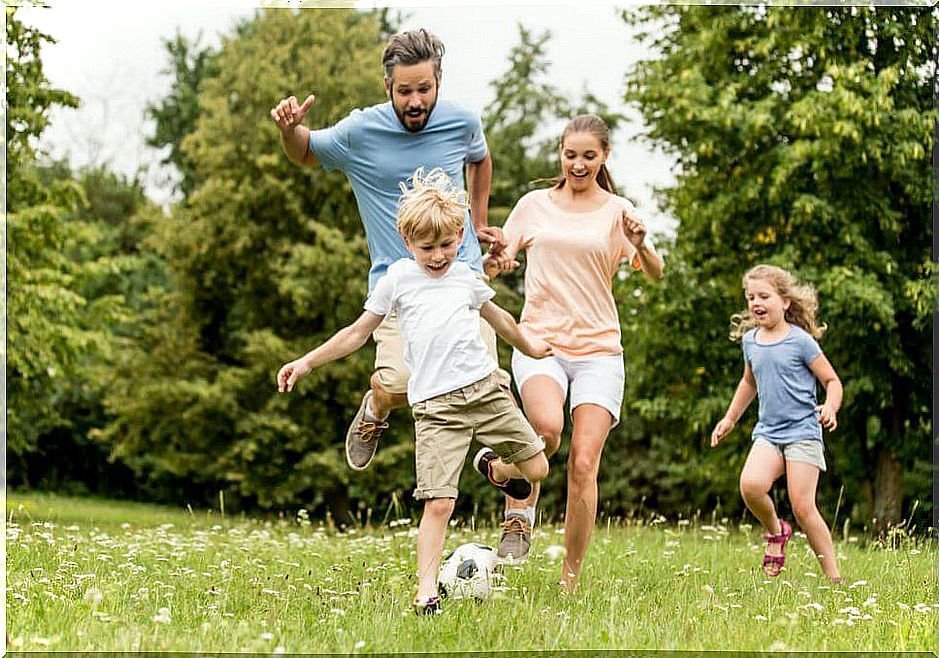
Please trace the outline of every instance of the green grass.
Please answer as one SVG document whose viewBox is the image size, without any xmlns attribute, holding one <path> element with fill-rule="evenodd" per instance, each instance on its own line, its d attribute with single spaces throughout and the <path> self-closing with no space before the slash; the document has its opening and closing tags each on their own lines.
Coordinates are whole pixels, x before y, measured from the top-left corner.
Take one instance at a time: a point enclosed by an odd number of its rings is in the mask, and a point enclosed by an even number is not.
<svg viewBox="0 0 939 658">
<path fill-rule="evenodd" d="M 404 522 L 339 534 L 300 519 L 266 521 L 142 505 L 36 495 L 7 496 L 7 650 L 322 653 L 598 649 L 937 651 L 937 543 L 898 534 L 889 545 L 838 540 L 837 549 L 846 583 L 832 586 L 825 580 L 802 535 L 789 544 L 787 568 L 780 577 L 769 581 L 757 569 L 763 549 L 757 529 L 683 521 L 677 526 L 650 520 L 622 525 L 597 525 L 578 594 L 563 597 L 556 587 L 560 566 L 548 548 L 563 543 L 558 527 L 536 527 L 532 558 L 522 567 L 508 567 L 505 586 L 486 602 L 447 602 L 443 616 L 418 619 L 409 608 L 415 590 L 414 523 Z M 498 529 L 455 525 L 447 538 L 449 549 L 470 540 L 496 545 Z"/>
</svg>

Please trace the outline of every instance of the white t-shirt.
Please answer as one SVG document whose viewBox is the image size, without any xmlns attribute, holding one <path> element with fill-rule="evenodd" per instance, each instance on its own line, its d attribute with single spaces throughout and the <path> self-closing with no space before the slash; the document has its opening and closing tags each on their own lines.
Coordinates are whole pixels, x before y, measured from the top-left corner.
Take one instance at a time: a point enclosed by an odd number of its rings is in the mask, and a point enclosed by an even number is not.
<svg viewBox="0 0 939 658">
<path fill-rule="evenodd" d="M 467 386 L 491 374 L 498 366 L 487 350 L 480 333 L 480 307 L 496 294 L 463 262 L 455 261 L 441 278 L 433 278 L 424 273 L 416 262 L 410 259 L 400 259 L 388 267 L 386 274 L 380 279 L 364 304 L 366 310 L 382 316 L 395 312 L 404 343 L 404 360 L 410 370 L 407 397 L 410 405 Z"/>
</svg>

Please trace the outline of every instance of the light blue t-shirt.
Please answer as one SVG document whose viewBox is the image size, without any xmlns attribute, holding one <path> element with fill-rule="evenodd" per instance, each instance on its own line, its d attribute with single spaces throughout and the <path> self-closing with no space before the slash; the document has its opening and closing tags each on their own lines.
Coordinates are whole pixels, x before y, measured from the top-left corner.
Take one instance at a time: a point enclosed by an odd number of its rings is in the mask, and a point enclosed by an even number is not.
<svg viewBox="0 0 939 658">
<path fill-rule="evenodd" d="M 372 263 L 369 274 L 369 292 L 391 264 L 402 258 L 412 258 L 396 228 L 397 203 L 401 195 L 400 183 L 409 181 L 418 167 L 443 169 L 456 185 L 465 189 L 463 170 L 465 164 L 482 160 L 487 155 L 487 147 L 479 115 L 455 103 L 439 100 L 422 131 L 411 133 L 402 126 L 389 102 L 357 110 L 331 127 L 310 132 L 310 147 L 326 170 L 340 169 L 345 173 L 352 186 L 365 230 Z M 466 226 L 457 257 L 478 272 L 482 272 L 482 255 L 468 212 Z"/>
<path fill-rule="evenodd" d="M 775 444 L 784 444 L 802 440 L 822 440 L 822 429 L 818 419 L 816 391 L 816 377 L 808 365 L 823 352 L 815 339 L 803 329 L 795 325 L 790 325 L 790 332 L 786 337 L 775 343 L 761 344 L 756 341 L 757 327 L 745 333 L 742 342 L 745 362 L 750 365 L 757 384 L 759 403 L 759 419 L 752 433 L 753 438 L 763 438 Z"/>
</svg>

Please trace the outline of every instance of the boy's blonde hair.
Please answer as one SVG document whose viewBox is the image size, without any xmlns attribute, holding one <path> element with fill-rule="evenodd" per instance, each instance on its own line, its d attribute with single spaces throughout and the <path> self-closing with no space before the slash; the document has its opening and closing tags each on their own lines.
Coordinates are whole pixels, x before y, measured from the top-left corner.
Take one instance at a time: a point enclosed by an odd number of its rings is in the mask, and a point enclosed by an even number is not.
<svg viewBox="0 0 939 658">
<path fill-rule="evenodd" d="M 783 299 L 791 302 L 783 317 L 788 323 L 797 325 L 817 339 L 821 338 L 827 327 L 817 324 L 816 315 L 818 308 L 817 291 L 810 285 L 801 283 L 789 272 L 777 266 L 760 264 L 747 271 L 742 280 L 744 290 L 749 280 L 758 279 L 769 282 Z M 730 338 L 738 341 L 749 329 L 758 326 L 759 322 L 746 310 L 732 316 Z"/>
<path fill-rule="evenodd" d="M 402 195 L 398 202 L 397 221 L 397 230 L 407 241 L 422 240 L 438 240 L 442 237 L 457 234 L 465 225 L 465 213 L 469 206 L 467 193 L 455 185 L 447 174 L 440 168 L 433 169 L 425 175 L 423 167 L 419 167 L 412 176 L 410 189 L 405 183 L 400 183 Z"/>
</svg>

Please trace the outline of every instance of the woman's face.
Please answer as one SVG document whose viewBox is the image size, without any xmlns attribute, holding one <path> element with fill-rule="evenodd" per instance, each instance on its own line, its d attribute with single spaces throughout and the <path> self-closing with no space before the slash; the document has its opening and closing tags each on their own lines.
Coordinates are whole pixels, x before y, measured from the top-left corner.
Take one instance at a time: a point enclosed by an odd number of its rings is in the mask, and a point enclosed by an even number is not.
<svg viewBox="0 0 939 658">
<path fill-rule="evenodd" d="M 584 191 L 592 189 L 596 184 L 596 178 L 601 166 L 605 163 L 607 155 L 598 139 L 593 133 L 573 132 L 564 137 L 560 152 L 562 175 L 572 191 Z"/>
</svg>

